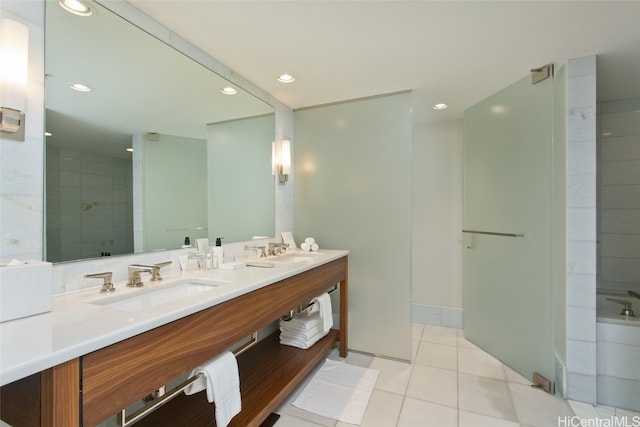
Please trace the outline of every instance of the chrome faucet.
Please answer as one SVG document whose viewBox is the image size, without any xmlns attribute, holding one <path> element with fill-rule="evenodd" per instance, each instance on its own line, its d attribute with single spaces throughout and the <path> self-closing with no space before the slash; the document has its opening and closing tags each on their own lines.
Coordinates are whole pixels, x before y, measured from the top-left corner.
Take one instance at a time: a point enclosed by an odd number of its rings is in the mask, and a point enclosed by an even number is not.
<svg viewBox="0 0 640 427">
<path fill-rule="evenodd" d="M 269 255 L 277 255 L 281 254 L 287 250 L 289 246 L 288 244 L 282 243 L 269 243 L 269 249 L 268 251 Z"/>
<path fill-rule="evenodd" d="M 131 287 L 140 287 L 144 285 L 141 278 L 141 273 L 145 272 L 152 274 L 152 267 L 139 265 L 128 265 L 128 274 L 129 280 L 126 286 Z"/>
<path fill-rule="evenodd" d="M 634 313 L 632 309 L 632 304 L 630 301 L 614 298 L 606 298 L 606 300 L 616 303 L 621 304 L 624 306 L 620 314 L 621 315 L 627 317 L 635 317 Z"/>
<path fill-rule="evenodd" d="M 149 272 L 151 275 L 151 281 L 157 281 L 162 280 L 160 273 L 160 269 L 172 263 L 172 261 L 168 261 L 164 262 L 158 263 L 152 265 L 148 265 L 134 264 L 129 266 L 129 282 L 128 286 L 143 286 L 141 280 L 137 280 L 141 284 L 135 285 L 131 284 L 132 282 L 132 276 L 136 271 L 139 273 L 144 272 Z M 141 275 L 138 273 L 138 277 Z"/>
<path fill-rule="evenodd" d="M 88 278 L 102 278 L 104 281 L 100 292 L 114 292 L 115 288 L 112 282 L 112 272 L 103 272 L 105 273 L 100 273 L 88 274 L 83 277 Z"/>
</svg>

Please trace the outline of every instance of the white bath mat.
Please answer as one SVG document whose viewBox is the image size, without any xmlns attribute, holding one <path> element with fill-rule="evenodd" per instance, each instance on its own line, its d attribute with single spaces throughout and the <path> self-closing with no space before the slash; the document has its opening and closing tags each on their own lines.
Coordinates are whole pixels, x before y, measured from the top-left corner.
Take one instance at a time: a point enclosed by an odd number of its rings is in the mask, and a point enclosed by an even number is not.
<svg viewBox="0 0 640 427">
<path fill-rule="evenodd" d="M 360 425 L 372 391 L 375 385 L 379 371 L 371 369 L 350 365 L 346 363 L 327 359 L 322 367 L 314 376 L 299 396 L 292 404 L 298 408 L 326 417 L 352 424 Z"/>
</svg>

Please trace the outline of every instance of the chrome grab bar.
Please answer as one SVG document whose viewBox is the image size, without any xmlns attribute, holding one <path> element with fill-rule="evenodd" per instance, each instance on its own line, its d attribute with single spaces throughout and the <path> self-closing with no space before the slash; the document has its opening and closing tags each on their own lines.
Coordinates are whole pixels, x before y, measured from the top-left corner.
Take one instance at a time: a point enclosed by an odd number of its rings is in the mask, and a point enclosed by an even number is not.
<svg viewBox="0 0 640 427">
<path fill-rule="evenodd" d="M 509 237 L 524 237 L 524 233 L 507 233 L 501 232 L 483 231 L 475 230 L 463 229 L 461 233 L 477 234 L 490 235 L 494 236 Z"/>
<path fill-rule="evenodd" d="M 157 392 L 158 397 L 138 410 L 127 416 L 126 413 L 126 409 L 123 409 L 119 415 L 118 424 L 123 427 L 126 427 L 136 422 L 150 414 L 174 398 L 183 391 L 190 385 L 200 377 L 198 375 L 185 380 L 168 392 L 165 393 L 165 386 L 161 387 Z M 251 339 L 232 351 L 233 354 L 237 356 L 252 346 L 257 342 L 257 331 L 251 333 Z"/>
</svg>

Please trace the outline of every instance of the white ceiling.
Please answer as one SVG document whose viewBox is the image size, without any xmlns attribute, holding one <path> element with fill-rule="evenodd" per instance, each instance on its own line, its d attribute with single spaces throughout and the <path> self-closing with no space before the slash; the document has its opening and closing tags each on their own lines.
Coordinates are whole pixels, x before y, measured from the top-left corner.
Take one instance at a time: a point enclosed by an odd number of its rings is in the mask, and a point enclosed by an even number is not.
<svg viewBox="0 0 640 427">
<path fill-rule="evenodd" d="M 502 88 L 527 75 L 532 68 L 569 58 L 598 54 L 598 100 L 640 96 L 640 1 L 399 1 L 324 1 L 302 0 L 277 1 L 157 0 L 128 0 L 132 4 L 291 107 L 298 108 L 405 90 L 414 90 L 414 118 L 422 121 L 461 117 L 463 110 Z M 288 85 L 276 82 L 275 77 L 284 71 L 295 75 L 296 81 Z M 430 106 L 437 102 L 447 102 L 450 106 L 449 110 L 434 112 Z"/>
</svg>

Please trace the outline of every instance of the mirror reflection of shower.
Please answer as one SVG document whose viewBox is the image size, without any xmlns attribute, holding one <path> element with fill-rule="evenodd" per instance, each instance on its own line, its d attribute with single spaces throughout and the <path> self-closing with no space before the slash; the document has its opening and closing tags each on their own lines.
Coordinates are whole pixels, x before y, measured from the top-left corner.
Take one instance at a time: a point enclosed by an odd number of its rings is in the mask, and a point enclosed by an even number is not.
<svg viewBox="0 0 640 427">
<path fill-rule="evenodd" d="M 186 221 L 192 211 L 185 211 L 185 221 L 175 221 L 163 227 L 161 235 L 152 236 L 156 223 L 144 232 L 149 244 L 140 244 L 141 222 L 134 222 L 136 207 L 146 202 L 133 196 L 141 193 L 134 191 L 135 176 L 131 141 L 148 133 L 207 141 L 209 125 L 254 117 L 268 117 L 271 121 L 259 138 L 264 141 L 264 148 L 249 153 L 246 146 L 238 147 L 238 157 L 227 158 L 225 163 L 239 165 L 247 159 L 258 160 L 263 156 L 268 181 L 264 189 L 255 177 L 245 176 L 253 186 L 246 194 L 236 193 L 233 199 L 216 198 L 227 209 L 232 209 L 239 199 L 244 203 L 235 209 L 244 209 L 245 200 L 255 191 L 269 195 L 255 200 L 253 212 L 263 219 L 261 227 L 254 223 L 235 239 L 231 233 L 240 227 L 232 222 L 233 230 L 221 233 L 229 242 L 248 239 L 255 235 L 275 235 L 275 187 L 270 173 L 270 147 L 275 135 L 274 108 L 239 88 L 233 96 L 221 93 L 221 89 L 235 85 L 95 2 L 88 2 L 94 13 L 89 16 L 75 16 L 62 9 L 57 0 L 46 0 L 46 40 L 45 73 L 46 130 L 51 134 L 46 139 L 46 260 L 55 262 L 162 249 L 179 248 L 187 235 L 194 239 L 204 230 L 206 236 L 209 203 L 206 196 L 201 202 L 204 221 Z M 156 166 L 162 168 L 163 187 L 153 187 L 154 181 L 144 184 L 148 194 L 166 195 L 181 187 L 188 165 L 166 162 Z M 79 81 L 91 88 L 90 92 L 71 91 L 69 83 Z M 206 166 L 196 180 L 203 183 L 209 179 Z M 166 230 L 180 230 L 168 239 Z"/>
</svg>

